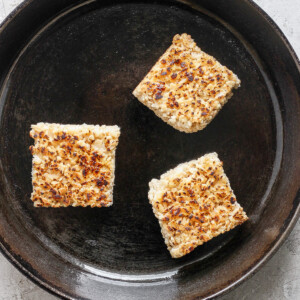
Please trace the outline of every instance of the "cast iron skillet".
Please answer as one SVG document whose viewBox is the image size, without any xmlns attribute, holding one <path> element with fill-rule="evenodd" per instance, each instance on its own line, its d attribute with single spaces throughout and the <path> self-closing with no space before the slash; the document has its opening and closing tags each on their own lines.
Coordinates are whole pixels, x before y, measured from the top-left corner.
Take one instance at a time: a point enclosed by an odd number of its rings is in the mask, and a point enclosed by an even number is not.
<svg viewBox="0 0 300 300">
<path fill-rule="evenodd" d="M 113 299 L 180 299 L 211 298 L 228 291 L 254 273 L 275 251 L 286 237 L 295 223 L 299 212 L 300 162 L 300 87 L 299 64 L 295 54 L 282 33 L 263 11 L 250 1 L 243 0 L 209 1 L 122 1 L 28 0 L 17 8 L 2 25 L 0 33 L 0 80 L 1 85 L 0 124 L 0 235 L 1 249 L 8 259 L 28 277 L 52 293 L 66 298 Z M 30 200 L 31 186 L 31 157 L 28 148 L 32 141 L 28 136 L 30 125 L 40 121 L 64 123 L 118 124 L 122 131 L 117 154 L 116 181 L 113 207 L 97 209 L 82 208 L 44 209 L 34 208 Z M 218 152 L 238 199 L 250 217 L 249 221 L 242 226 L 207 243 L 185 257 L 177 260 L 171 258 L 163 242 L 157 221 L 154 217 L 147 199 L 148 181 L 180 163 L 193 159 L 212 151 Z M 185 32 L 190 34 L 201 48 L 215 57 L 239 75 L 242 85 L 211 124 L 205 130 L 192 134 L 181 133 L 168 126 L 134 98 L 130 93 L 172 41 L 173 35 Z"/>
</svg>

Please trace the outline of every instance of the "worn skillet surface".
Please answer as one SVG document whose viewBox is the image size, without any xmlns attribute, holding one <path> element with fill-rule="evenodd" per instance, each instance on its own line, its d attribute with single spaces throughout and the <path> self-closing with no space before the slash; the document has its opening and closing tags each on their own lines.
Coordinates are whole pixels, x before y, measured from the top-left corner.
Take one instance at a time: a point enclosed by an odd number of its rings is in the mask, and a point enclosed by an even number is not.
<svg viewBox="0 0 300 300">
<path fill-rule="evenodd" d="M 259 8 L 249 1 L 198 1 L 188 1 L 181 3 L 174 1 L 147 2 L 137 1 L 33 1 L 24 2 L 3 24 L 0 33 L 1 118 L 0 129 L 0 239 L 2 251 L 22 272 L 49 291 L 66 298 L 111 299 L 186 299 L 215 297 L 235 286 L 251 274 L 274 253 L 295 223 L 299 210 L 300 164 L 300 106 L 299 96 L 300 86 L 299 65 L 294 53 L 280 31 Z M 111 208 L 92 209 L 86 208 L 34 209 L 29 198 L 31 191 L 31 159 L 28 147 L 32 142 L 28 136 L 30 124 L 40 121 L 64 123 L 118 124 L 122 132 L 117 153 L 114 204 Z M 193 159 L 212 151 L 218 152 L 238 199 L 251 219 L 240 227 L 209 242 L 183 258 L 175 260 L 170 257 L 163 242 L 157 221 L 154 217 L 147 199 L 148 181 L 180 163 Z M 132 96 L 131 92 L 171 42 L 173 35 L 185 32 L 191 34 L 199 46 L 238 74 L 242 82 L 242 86 L 214 120 L 205 130 L 192 134 L 178 132 L 164 123 Z"/>
</svg>

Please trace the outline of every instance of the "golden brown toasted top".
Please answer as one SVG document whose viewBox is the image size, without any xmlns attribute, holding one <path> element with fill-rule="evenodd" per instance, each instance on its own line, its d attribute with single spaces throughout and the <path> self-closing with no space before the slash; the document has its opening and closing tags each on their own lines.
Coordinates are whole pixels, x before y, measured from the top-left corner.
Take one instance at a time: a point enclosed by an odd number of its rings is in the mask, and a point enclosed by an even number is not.
<svg viewBox="0 0 300 300">
<path fill-rule="evenodd" d="M 150 184 L 149 198 L 156 216 L 159 220 L 166 243 L 173 257 L 180 257 L 190 252 L 196 247 L 218 235 L 233 228 L 247 220 L 247 217 L 241 206 L 237 203 L 236 198 L 232 190 L 228 179 L 224 172 L 221 162 L 215 153 L 211 153 L 200 158 L 180 165 L 161 176 L 160 180 L 153 179 Z"/>
<path fill-rule="evenodd" d="M 140 101 L 155 111 L 155 113 L 171 125 L 176 128 L 182 131 L 191 132 L 196 131 L 205 127 L 226 102 L 231 95 L 231 89 L 239 87 L 240 81 L 236 75 L 226 67 L 221 65 L 216 59 L 202 51 L 196 44 L 189 34 L 174 35 L 172 44 L 138 86 L 133 93 Z"/>
<path fill-rule="evenodd" d="M 120 132 L 118 126 L 67 125 L 40 123 L 36 125 L 33 125 L 29 135 L 35 140 L 35 145 L 30 147 L 33 157 L 33 168 L 32 175 L 33 189 L 32 198 L 35 206 L 55 207 L 66 206 L 89 206 L 93 207 L 110 206 L 112 203 L 112 193 L 114 178 L 114 167 L 115 151 L 118 143 L 118 139 Z"/>
</svg>

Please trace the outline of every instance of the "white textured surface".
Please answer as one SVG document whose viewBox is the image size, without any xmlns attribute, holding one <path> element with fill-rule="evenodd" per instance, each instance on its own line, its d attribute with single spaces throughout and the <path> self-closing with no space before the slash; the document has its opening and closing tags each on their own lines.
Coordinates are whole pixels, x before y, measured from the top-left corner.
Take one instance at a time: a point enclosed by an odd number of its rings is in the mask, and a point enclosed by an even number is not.
<svg viewBox="0 0 300 300">
<path fill-rule="evenodd" d="M 299 221 L 288 239 L 270 261 L 255 275 L 232 292 L 221 298 L 221 300 L 282 300 L 286 299 L 291 300 L 295 300 L 300 299 L 300 221 Z M 57 298 L 49 294 L 34 284 L 19 272 L 0 254 L 0 300 L 8 300 L 12 299 L 17 300 L 53 300 Z M 288 38 L 300 58 L 300 0 L 255 0 L 273 19 L 279 26 Z M 17 4 L 21 2 L 20 0 L 0 0 L 0 22 Z"/>
</svg>

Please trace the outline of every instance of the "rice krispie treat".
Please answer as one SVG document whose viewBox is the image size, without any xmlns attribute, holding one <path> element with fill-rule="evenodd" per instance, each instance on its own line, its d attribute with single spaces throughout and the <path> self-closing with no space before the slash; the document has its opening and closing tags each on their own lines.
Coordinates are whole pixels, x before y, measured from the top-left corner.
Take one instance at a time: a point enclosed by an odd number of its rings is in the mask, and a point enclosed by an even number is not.
<svg viewBox="0 0 300 300">
<path fill-rule="evenodd" d="M 140 83 L 133 92 L 134 96 L 141 102 L 153 111 L 159 117 L 173 127 L 178 130 L 189 133 L 198 131 L 206 127 L 212 120 L 232 95 L 232 89 L 240 87 L 240 81 L 236 75 L 226 67 L 221 65 L 215 58 L 207 54 L 201 50 L 190 36 L 185 33 L 181 35 L 175 35 L 173 39 L 173 43 L 159 59 L 150 71 Z"/>
<path fill-rule="evenodd" d="M 32 177 L 33 191 L 31 195 L 31 199 L 36 207 L 59 207 L 76 206 L 107 207 L 113 205 L 113 193 L 115 162 L 115 153 L 120 133 L 119 126 L 79 125 L 68 125 L 44 123 L 40 123 L 31 126 L 30 136 L 34 139 L 34 146 L 29 147 L 33 156 L 32 169 Z"/>
<path fill-rule="evenodd" d="M 162 175 L 159 180 L 153 179 L 149 184 L 150 188 L 148 196 L 155 215 L 159 221 L 163 237 L 172 257 L 177 258 L 181 257 L 191 252 L 198 246 L 225 232 L 230 230 L 246 221 L 248 218 L 242 207 L 238 203 L 232 190 L 228 179 L 223 170 L 222 163 L 215 152 L 203 156 L 196 160 L 181 164 Z"/>
</svg>

